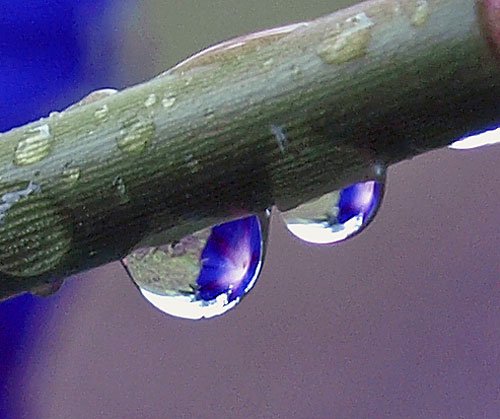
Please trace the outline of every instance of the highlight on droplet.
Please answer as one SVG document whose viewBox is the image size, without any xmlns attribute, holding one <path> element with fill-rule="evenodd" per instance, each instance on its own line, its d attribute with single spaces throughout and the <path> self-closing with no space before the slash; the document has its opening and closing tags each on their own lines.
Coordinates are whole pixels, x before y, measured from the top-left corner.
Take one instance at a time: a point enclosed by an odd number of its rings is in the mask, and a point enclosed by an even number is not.
<svg viewBox="0 0 500 419">
<path fill-rule="evenodd" d="M 459 150 L 467 150 L 476 148 L 488 145 L 492 145 L 500 143 L 500 127 L 492 130 L 486 131 L 479 134 L 473 135 L 456 141 L 449 145 L 448 147 L 452 149 Z"/>
<path fill-rule="evenodd" d="M 333 244 L 350 238 L 364 230 L 374 218 L 382 202 L 384 191 L 384 182 L 380 180 L 372 180 L 354 184 L 341 190 L 332 192 L 289 211 L 281 212 L 282 218 L 291 234 L 307 243 L 321 244 Z"/>
<path fill-rule="evenodd" d="M 185 237 L 179 241 L 162 246 L 142 248 L 135 251 L 121 261 L 144 297 L 158 309 L 173 316 L 189 319 L 209 318 L 223 314 L 238 304 L 245 295 L 252 289 L 261 271 L 264 255 L 264 235 L 267 230 L 267 218 L 253 215 L 220 224 Z M 266 226 L 261 225 L 266 221 Z"/>
</svg>

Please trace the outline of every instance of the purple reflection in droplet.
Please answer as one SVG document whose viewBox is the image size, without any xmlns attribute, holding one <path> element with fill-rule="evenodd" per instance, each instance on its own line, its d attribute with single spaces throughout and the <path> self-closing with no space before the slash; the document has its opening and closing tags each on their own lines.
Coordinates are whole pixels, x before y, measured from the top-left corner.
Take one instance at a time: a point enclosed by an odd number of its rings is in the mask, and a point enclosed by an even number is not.
<svg viewBox="0 0 500 419">
<path fill-rule="evenodd" d="M 174 316 L 192 319 L 208 318 L 222 314 L 234 307 L 253 286 L 261 270 L 264 253 L 264 242 L 261 221 L 267 221 L 267 217 L 260 217 L 252 215 L 215 226 L 208 230 L 204 230 L 182 239 L 176 244 L 137 250 L 123 260 L 124 265 L 145 298 L 152 304 L 164 312 Z"/>
<path fill-rule="evenodd" d="M 245 218 L 232 221 L 213 227 L 201 256 L 202 267 L 197 280 L 197 297 L 203 300 L 208 301 L 215 299 L 219 295 L 225 293 L 228 297 L 228 303 L 243 296 L 247 289 L 258 274 L 260 268 L 262 256 L 262 235 L 258 217 L 251 216 Z"/>
<path fill-rule="evenodd" d="M 361 215 L 365 224 L 367 224 L 374 216 L 381 203 L 383 192 L 383 183 L 376 181 L 369 181 L 357 183 L 341 190 L 338 208 L 337 222 L 343 224 L 353 218 Z"/>
<path fill-rule="evenodd" d="M 298 238 L 309 243 L 322 244 L 333 244 L 350 238 L 364 230 L 374 218 L 382 202 L 384 191 L 384 182 L 380 180 L 371 180 L 351 185 L 337 192 L 328 194 L 323 197 L 300 206 L 293 210 L 282 213 L 283 218 L 289 231 Z"/>
</svg>

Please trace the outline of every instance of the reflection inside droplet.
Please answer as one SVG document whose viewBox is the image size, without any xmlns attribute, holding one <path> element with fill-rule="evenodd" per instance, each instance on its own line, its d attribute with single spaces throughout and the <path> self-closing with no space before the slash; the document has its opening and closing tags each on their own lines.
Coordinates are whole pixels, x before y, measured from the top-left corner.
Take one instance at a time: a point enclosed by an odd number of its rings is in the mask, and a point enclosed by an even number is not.
<svg viewBox="0 0 500 419">
<path fill-rule="evenodd" d="M 161 311 L 174 316 L 191 319 L 210 318 L 224 313 L 236 305 L 247 292 L 253 287 L 262 267 L 264 252 L 264 242 L 263 237 L 267 229 L 262 227 L 262 222 L 267 222 L 267 217 L 249 216 L 212 227 L 183 238 L 178 243 L 157 247 L 141 248 L 128 255 L 122 262 L 145 298 Z"/>
<path fill-rule="evenodd" d="M 281 213 L 288 229 L 292 234 L 303 241 L 319 244 L 332 244 L 346 239 L 364 230 L 374 217 L 381 204 L 384 191 L 384 181 L 372 180 L 364 182 L 357 183 L 341 190 L 329 193 L 318 199 L 309 202 L 291 210 Z"/>
</svg>

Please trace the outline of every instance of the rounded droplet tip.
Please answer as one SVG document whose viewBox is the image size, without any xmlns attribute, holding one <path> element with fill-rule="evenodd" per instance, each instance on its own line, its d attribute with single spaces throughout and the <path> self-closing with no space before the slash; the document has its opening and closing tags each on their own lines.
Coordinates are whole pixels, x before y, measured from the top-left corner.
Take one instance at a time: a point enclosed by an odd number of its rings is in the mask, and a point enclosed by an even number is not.
<svg viewBox="0 0 500 419">
<path fill-rule="evenodd" d="M 139 288 L 142 295 L 155 307 L 161 311 L 172 316 L 192 320 L 199 320 L 203 318 L 207 319 L 218 316 L 226 312 L 235 306 L 238 301 L 234 301 L 230 304 L 223 297 L 215 300 L 210 303 L 205 303 L 189 295 L 161 295 Z"/>
</svg>

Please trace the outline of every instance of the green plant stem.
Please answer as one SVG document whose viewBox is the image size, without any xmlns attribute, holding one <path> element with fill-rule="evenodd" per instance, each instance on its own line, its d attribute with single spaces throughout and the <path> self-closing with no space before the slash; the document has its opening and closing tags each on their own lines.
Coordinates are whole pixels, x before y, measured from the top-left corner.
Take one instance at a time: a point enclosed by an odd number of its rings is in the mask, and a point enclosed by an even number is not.
<svg viewBox="0 0 500 419">
<path fill-rule="evenodd" d="M 136 246 L 163 230 L 165 239 L 174 239 L 246 212 L 260 212 L 274 204 L 284 211 L 349 183 L 367 178 L 375 162 L 389 165 L 450 143 L 454 139 L 498 123 L 500 104 L 500 70 L 483 33 L 473 0 L 372 0 L 312 21 L 256 36 L 249 35 L 198 56 L 145 83 L 76 106 L 0 135 L 0 299 L 25 291 L 42 290 L 45 283 L 119 259 Z"/>
</svg>

